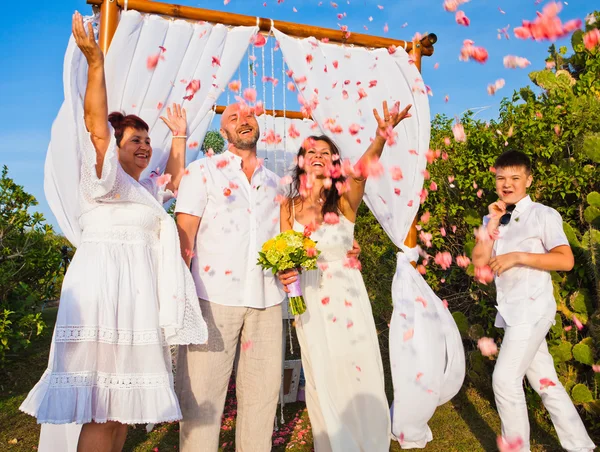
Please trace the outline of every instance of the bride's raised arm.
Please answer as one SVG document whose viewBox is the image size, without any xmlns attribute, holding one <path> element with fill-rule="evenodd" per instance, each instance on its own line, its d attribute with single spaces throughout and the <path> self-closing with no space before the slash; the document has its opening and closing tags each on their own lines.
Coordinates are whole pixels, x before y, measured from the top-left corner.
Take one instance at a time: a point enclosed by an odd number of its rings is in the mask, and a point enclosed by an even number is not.
<svg viewBox="0 0 600 452">
<path fill-rule="evenodd" d="M 96 169 L 97 177 L 101 179 L 104 158 L 111 140 L 111 135 L 108 120 L 108 107 L 104 68 L 104 56 L 95 39 L 91 22 L 87 23 L 87 34 L 83 22 L 83 18 L 79 12 L 74 13 L 72 23 L 72 32 L 77 45 L 87 60 L 88 67 L 86 91 L 84 101 L 84 121 L 94 147 L 96 151 Z"/>
<path fill-rule="evenodd" d="M 356 176 L 350 178 L 350 189 L 343 194 L 343 196 L 352 208 L 356 213 L 363 197 L 365 188 L 368 170 L 373 162 L 380 158 L 388 136 L 393 133 L 393 129 L 406 117 L 410 117 L 409 110 L 413 105 L 409 105 L 400 111 L 400 103 L 396 102 L 390 112 L 388 109 L 387 101 L 383 101 L 383 117 L 382 119 L 376 109 L 373 109 L 373 113 L 377 122 L 377 128 L 375 136 L 373 140 L 365 152 L 354 166 Z"/>
</svg>

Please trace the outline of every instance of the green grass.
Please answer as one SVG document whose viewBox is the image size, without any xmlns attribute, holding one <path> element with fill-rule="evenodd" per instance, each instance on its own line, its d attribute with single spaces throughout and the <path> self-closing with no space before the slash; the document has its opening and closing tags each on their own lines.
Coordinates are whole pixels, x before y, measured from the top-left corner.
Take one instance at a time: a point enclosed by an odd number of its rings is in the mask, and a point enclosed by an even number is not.
<svg viewBox="0 0 600 452">
<path fill-rule="evenodd" d="M 47 328 L 28 350 L 0 371 L 0 451 L 30 451 L 36 449 L 39 432 L 35 419 L 17 410 L 20 404 L 46 368 L 50 342 L 56 314 L 56 307 L 44 310 L 44 317 L 48 324 Z M 453 400 L 438 408 L 429 424 L 435 439 L 423 450 L 429 452 L 467 451 L 472 452 L 496 450 L 496 439 L 500 431 L 500 421 L 493 405 L 490 392 L 467 384 Z M 287 450 L 298 451 L 312 451 L 312 438 L 307 414 L 302 403 L 286 405 L 285 416 L 286 424 L 280 432 L 283 444 L 272 449 L 276 452 Z M 172 451 L 178 448 L 178 424 L 160 424 L 148 435 L 144 426 L 131 427 L 124 450 L 140 452 L 147 451 Z M 532 429 L 532 452 L 561 451 L 555 432 L 549 423 L 544 417 L 536 417 L 530 414 Z M 232 414 L 235 409 L 234 390 L 231 386 L 225 413 L 225 418 L 220 444 L 226 444 L 220 450 L 224 452 L 234 452 L 235 420 Z M 398 452 L 402 449 L 395 442 L 389 450 Z M 391 388 L 388 384 L 388 393 Z"/>
</svg>

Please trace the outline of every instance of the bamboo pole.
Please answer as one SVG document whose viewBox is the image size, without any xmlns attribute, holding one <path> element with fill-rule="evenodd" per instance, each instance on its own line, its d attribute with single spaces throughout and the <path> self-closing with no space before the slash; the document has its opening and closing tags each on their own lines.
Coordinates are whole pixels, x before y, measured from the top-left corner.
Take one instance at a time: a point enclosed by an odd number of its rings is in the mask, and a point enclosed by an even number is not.
<svg viewBox="0 0 600 452">
<path fill-rule="evenodd" d="M 265 115 L 266 114 L 276 117 L 284 117 L 291 119 L 312 119 L 310 118 L 306 118 L 301 112 L 297 111 L 292 111 L 288 110 L 284 111 L 275 109 L 275 110 L 270 109 L 265 111 Z M 217 105 L 215 108 L 215 112 L 218 114 L 222 114 L 226 107 L 225 105 Z"/>
<path fill-rule="evenodd" d="M 95 4 L 101 4 L 100 13 L 99 45 L 104 54 L 106 55 L 113 37 L 118 25 L 119 19 L 119 7 L 117 4 L 117 0 L 99 0 L 101 1 Z"/>
<path fill-rule="evenodd" d="M 348 33 L 338 30 L 283 21 L 273 21 L 269 19 L 206 9 L 145 0 L 127 0 L 128 9 L 136 10 L 142 13 L 158 14 L 177 18 L 218 23 L 233 26 L 254 26 L 258 25 L 261 31 L 269 32 L 272 25 L 283 33 L 297 37 L 314 37 L 318 39 L 328 39 L 329 41 L 366 47 L 381 48 L 387 48 L 391 46 L 402 47 L 406 46 L 406 52 L 412 50 L 413 43 L 399 40 L 356 33 Z M 112 4 L 116 3 L 120 9 L 125 6 L 125 0 L 87 0 L 87 4 L 96 5 L 104 4 L 108 1 Z M 428 46 L 423 48 L 423 55 L 433 55 L 433 42 L 427 41 Z"/>
<path fill-rule="evenodd" d="M 407 236 L 404 243 L 407 247 L 414 248 L 417 244 L 417 228 L 416 230 L 418 212 L 414 218 Z M 411 51 L 411 56 L 417 69 L 421 72 L 422 64 L 422 47 L 420 42 L 416 42 Z M 411 260 L 411 264 L 416 268 L 416 262 L 412 261 Z"/>
</svg>

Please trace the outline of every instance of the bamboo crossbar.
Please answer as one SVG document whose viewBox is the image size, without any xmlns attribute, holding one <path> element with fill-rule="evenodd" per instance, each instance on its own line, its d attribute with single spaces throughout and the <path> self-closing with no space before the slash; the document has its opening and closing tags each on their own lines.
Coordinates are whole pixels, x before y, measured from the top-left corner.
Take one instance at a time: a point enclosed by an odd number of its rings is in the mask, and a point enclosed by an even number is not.
<svg viewBox="0 0 600 452">
<path fill-rule="evenodd" d="M 127 1 L 127 8 L 143 13 L 163 15 L 177 18 L 218 23 L 231 26 L 258 26 L 261 31 L 269 32 L 273 26 L 285 34 L 300 38 L 313 37 L 339 43 L 372 48 L 387 48 L 391 46 L 402 47 L 411 54 L 416 67 L 421 71 L 422 56 L 431 56 L 434 50 L 433 46 L 437 40 L 436 34 L 428 34 L 418 42 L 411 42 L 355 33 L 348 35 L 344 31 L 268 19 L 198 8 L 145 0 L 87 0 L 87 3 L 100 8 L 100 23 L 99 44 L 102 50 L 106 54 L 118 24 L 120 9 L 125 7 Z M 304 115 L 297 111 L 265 110 L 266 114 L 293 119 L 303 119 Z M 417 245 L 417 218 L 415 217 L 405 241 L 405 245 L 412 248 Z M 226 106 L 216 106 L 215 110 L 217 114 L 222 114 Z M 410 263 L 416 267 L 415 262 Z"/>
<path fill-rule="evenodd" d="M 388 48 L 392 46 L 403 47 L 409 53 L 413 48 L 413 42 L 356 33 L 349 33 L 339 30 L 269 19 L 213 10 L 145 0 L 127 0 L 127 8 L 144 13 L 163 15 L 176 18 L 217 23 L 232 26 L 258 26 L 261 31 L 269 32 L 273 26 L 285 34 L 300 38 L 314 37 L 318 39 L 327 39 L 333 42 L 348 44 L 364 47 L 381 48 Z M 434 35 L 429 35 L 433 39 L 425 39 L 414 45 L 422 47 L 422 55 L 427 56 L 432 55 L 434 50 L 433 45 L 435 41 Z M 124 8 L 126 0 L 87 0 L 88 4 L 99 6 L 110 2 L 119 8 Z"/>
</svg>

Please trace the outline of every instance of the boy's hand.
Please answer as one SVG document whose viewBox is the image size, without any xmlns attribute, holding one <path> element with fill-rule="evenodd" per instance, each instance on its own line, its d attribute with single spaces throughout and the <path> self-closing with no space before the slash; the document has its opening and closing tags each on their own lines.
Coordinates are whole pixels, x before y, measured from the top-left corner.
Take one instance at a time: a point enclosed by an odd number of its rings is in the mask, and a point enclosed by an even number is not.
<svg viewBox="0 0 600 452">
<path fill-rule="evenodd" d="M 499 221 L 502 216 L 506 213 L 506 205 L 503 201 L 499 200 L 488 206 L 489 217 L 491 221 L 492 220 Z"/>
<path fill-rule="evenodd" d="M 503 254 L 495 257 L 491 259 L 489 265 L 491 269 L 495 274 L 499 276 L 506 271 L 516 266 L 521 265 L 521 253 L 517 252 L 510 252 L 512 253 Z"/>
<path fill-rule="evenodd" d="M 495 232 L 499 225 L 500 219 L 506 212 L 506 205 L 503 201 L 499 200 L 488 206 L 488 216 L 489 220 L 487 226 L 487 230 L 490 235 L 494 235 L 494 231 Z"/>
</svg>

